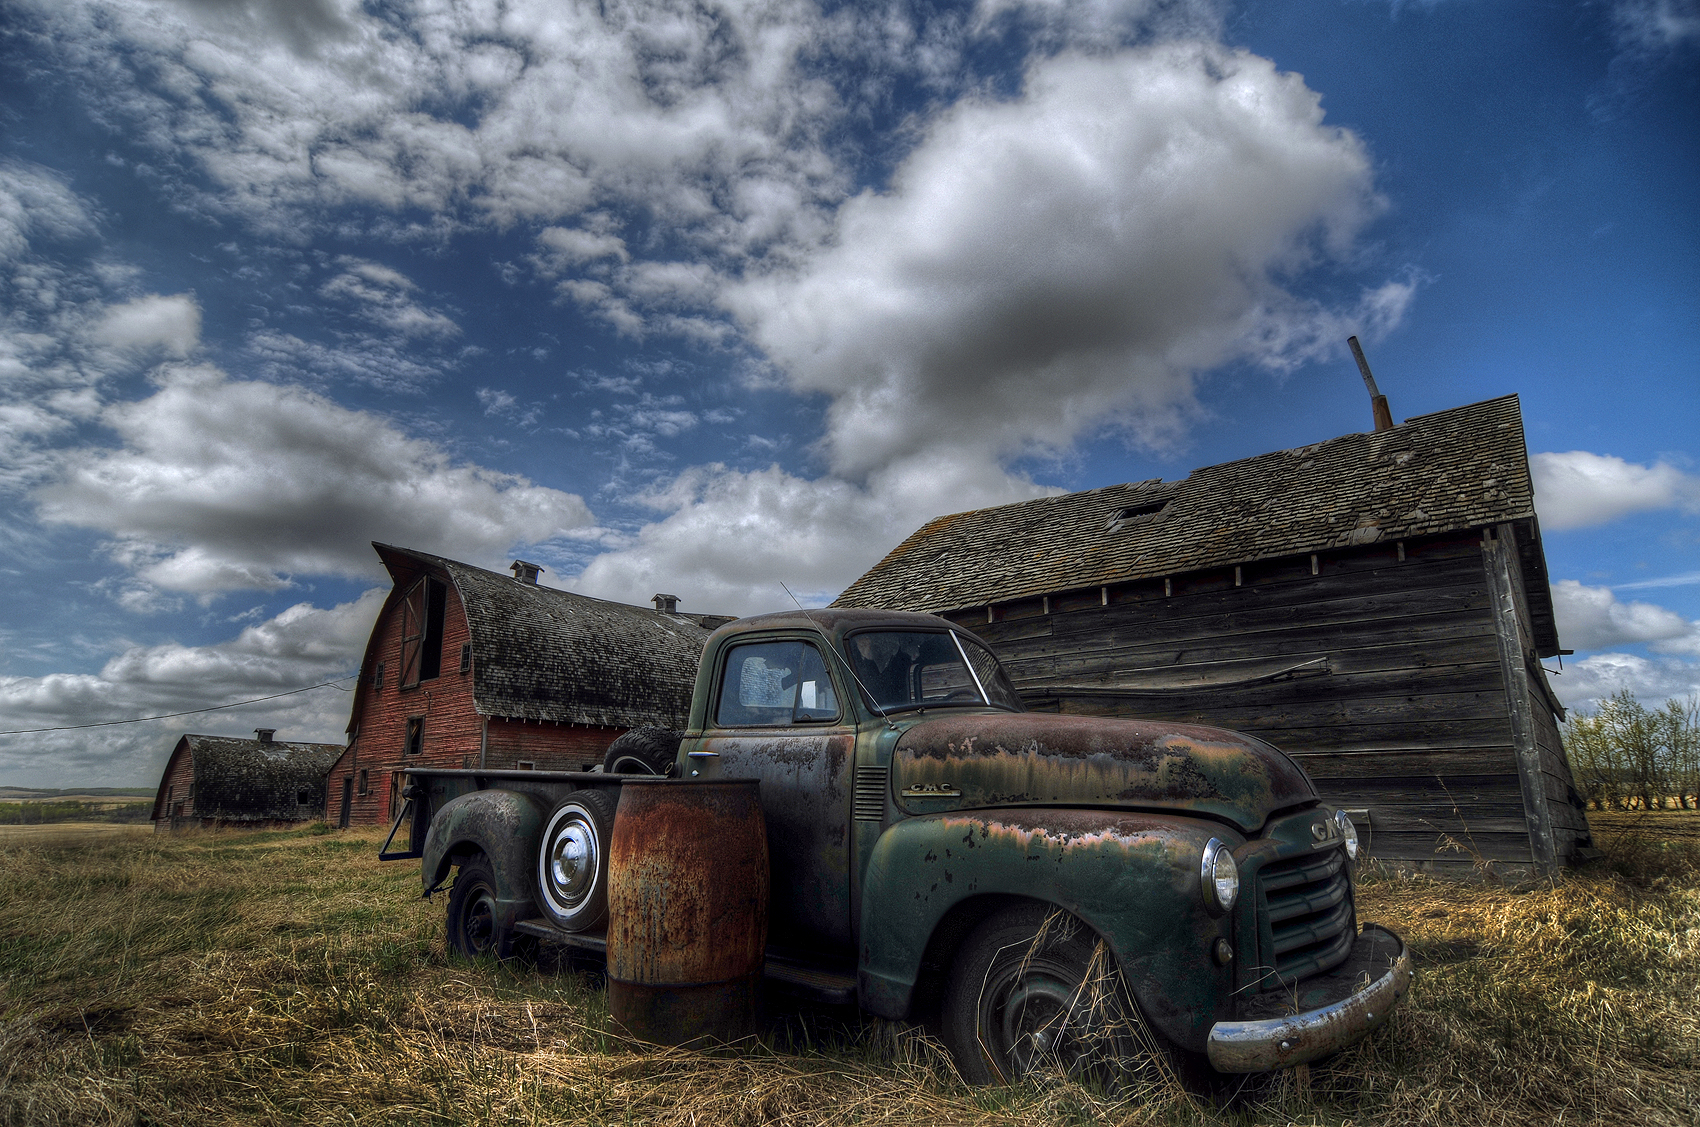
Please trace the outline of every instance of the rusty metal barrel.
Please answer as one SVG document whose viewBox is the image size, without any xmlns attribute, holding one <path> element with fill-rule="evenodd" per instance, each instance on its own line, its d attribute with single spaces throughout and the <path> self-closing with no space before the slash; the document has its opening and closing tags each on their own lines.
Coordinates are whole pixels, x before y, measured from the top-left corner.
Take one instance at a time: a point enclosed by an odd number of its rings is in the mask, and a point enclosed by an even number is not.
<svg viewBox="0 0 1700 1127">
<path fill-rule="evenodd" d="M 756 1032 L 766 937 L 769 884 L 769 857 L 758 780 L 692 780 L 628 779 L 621 789 L 609 845 L 607 961 L 609 1007 L 614 1018 L 640 1039 L 662 1044 L 691 1045 L 733 1041 Z"/>
</svg>

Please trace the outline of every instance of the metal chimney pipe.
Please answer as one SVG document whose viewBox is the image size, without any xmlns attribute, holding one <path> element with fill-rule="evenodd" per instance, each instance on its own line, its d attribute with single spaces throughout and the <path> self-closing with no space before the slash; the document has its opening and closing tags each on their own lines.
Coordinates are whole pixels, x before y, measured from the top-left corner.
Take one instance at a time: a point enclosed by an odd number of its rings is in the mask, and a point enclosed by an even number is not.
<svg viewBox="0 0 1700 1127">
<path fill-rule="evenodd" d="M 1348 343 L 1367 387 L 1371 397 L 1375 431 L 1379 432 L 1394 429 L 1387 398 L 1379 392 L 1372 373 L 1357 337 L 1353 335 L 1348 338 Z"/>
</svg>

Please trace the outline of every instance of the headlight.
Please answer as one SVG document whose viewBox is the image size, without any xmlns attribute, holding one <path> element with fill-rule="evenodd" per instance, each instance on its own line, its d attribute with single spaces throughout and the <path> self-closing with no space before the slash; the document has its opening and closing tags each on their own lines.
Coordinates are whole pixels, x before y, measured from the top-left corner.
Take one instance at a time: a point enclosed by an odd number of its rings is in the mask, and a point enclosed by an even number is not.
<svg viewBox="0 0 1700 1127">
<path fill-rule="evenodd" d="M 1359 838 L 1355 825 L 1352 820 L 1344 810 L 1336 810 L 1334 817 L 1337 826 L 1344 841 L 1349 860 L 1355 862 L 1359 853 Z"/>
<path fill-rule="evenodd" d="M 1227 845 L 1219 839 L 1211 838 L 1204 847 L 1201 863 L 1201 879 L 1206 907 L 1214 915 L 1224 914 L 1231 909 L 1237 898 L 1239 887 L 1239 877 L 1236 864 Z"/>
</svg>

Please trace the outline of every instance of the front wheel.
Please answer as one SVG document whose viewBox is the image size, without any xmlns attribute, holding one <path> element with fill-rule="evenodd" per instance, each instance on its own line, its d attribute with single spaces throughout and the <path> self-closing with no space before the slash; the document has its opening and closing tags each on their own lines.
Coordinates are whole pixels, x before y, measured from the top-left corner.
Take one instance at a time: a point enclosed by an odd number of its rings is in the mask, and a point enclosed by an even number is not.
<svg viewBox="0 0 1700 1127">
<path fill-rule="evenodd" d="M 976 1084 L 1011 1082 L 1031 1073 L 1054 1069 L 1072 1077 L 1110 1085 L 1120 1085 L 1164 1055 L 1154 1031 L 1144 1026 L 1105 943 L 1074 916 L 1036 903 L 1008 909 L 985 920 L 967 939 L 955 960 L 941 1013 L 941 1031 L 965 1079 Z M 1157 1079 L 1167 1072 L 1159 1065 Z"/>
<path fill-rule="evenodd" d="M 480 855 L 461 864 L 447 901 L 447 941 L 451 953 L 469 959 L 488 957 L 505 960 L 516 955 L 516 937 L 510 929 L 500 926 L 497 904 L 497 893 L 493 870 L 487 858 Z"/>
</svg>

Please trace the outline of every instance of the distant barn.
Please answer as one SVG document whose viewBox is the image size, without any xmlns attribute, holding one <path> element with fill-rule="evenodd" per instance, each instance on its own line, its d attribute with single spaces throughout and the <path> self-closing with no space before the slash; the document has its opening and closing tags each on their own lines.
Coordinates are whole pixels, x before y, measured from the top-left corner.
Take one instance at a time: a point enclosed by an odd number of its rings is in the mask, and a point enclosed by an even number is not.
<svg viewBox="0 0 1700 1127">
<path fill-rule="evenodd" d="M 933 611 L 977 632 L 993 646 L 1032 707 L 1095 715 L 1126 715 L 1215 724 L 1261 735 L 1300 761 L 1330 801 L 1355 810 L 1375 856 L 1429 867 L 1489 860 L 1525 869 L 1567 863 L 1592 844 L 1556 727 L 1563 714 L 1538 659 L 1560 655 L 1517 398 L 1510 396 L 1406 420 L 1400 425 L 1194 471 L 1183 481 L 1152 480 L 942 517 L 921 528 L 845 591 L 835 604 Z"/>
<path fill-rule="evenodd" d="M 400 811 L 401 771 L 407 767 L 574 770 L 602 764 L 605 749 L 618 735 L 638 726 L 684 727 L 700 653 L 711 631 L 730 618 L 678 613 L 674 596 L 657 595 L 654 608 L 626 605 L 538 585 L 538 566 L 516 561 L 509 576 L 410 549 L 373 544 L 395 583 L 370 636 L 352 706 L 348 749 L 330 773 L 332 816 L 342 826 L 387 821 Z"/>
<path fill-rule="evenodd" d="M 273 729 L 257 729 L 255 739 L 184 734 L 169 757 L 151 813 L 156 830 L 196 827 L 279 828 L 324 817 L 327 773 L 345 748 L 339 744 L 275 741 Z"/>
</svg>

